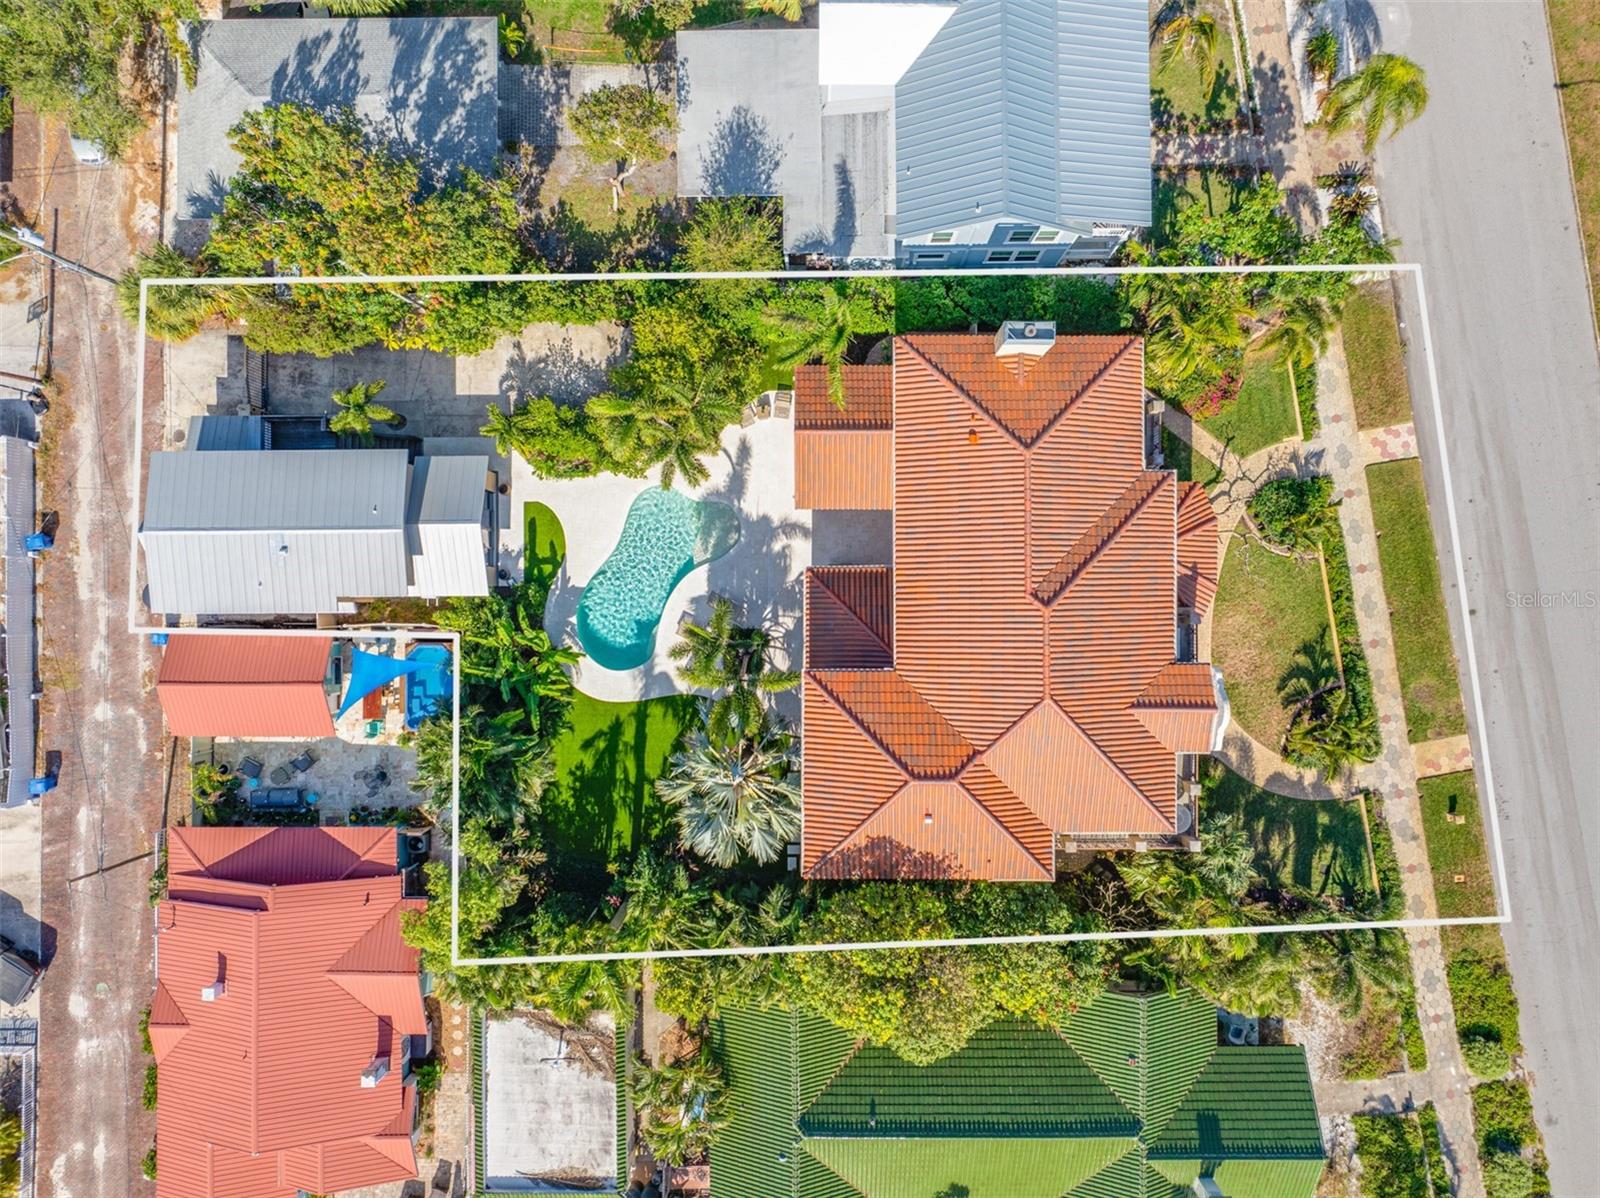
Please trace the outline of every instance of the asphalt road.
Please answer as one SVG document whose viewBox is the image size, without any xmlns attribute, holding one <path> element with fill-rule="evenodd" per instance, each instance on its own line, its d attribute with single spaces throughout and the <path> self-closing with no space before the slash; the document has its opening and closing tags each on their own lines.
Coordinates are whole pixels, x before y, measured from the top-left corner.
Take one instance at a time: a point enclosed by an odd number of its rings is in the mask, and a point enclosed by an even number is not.
<svg viewBox="0 0 1600 1198">
<path fill-rule="evenodd" d="M 1486 711 L 1474 743 L 1487 743 L 1499 806 L 1513 922 L 1504 930 L 1522 1009 L 1522 1029 L 1555 1195 L 1600 1193 L 1600 1123 L 1594 1100 L 1600 1057 L 1595 995 L 1600 976 L 1600 440 L 1600 373 L 1543 8 L 1539 3 L 1465 3 L 1381 7 L 1385 49 L 1409 55 L 1427 68 L 1431 100 L 1423 117 L 1379 150 L 1379 178 L 1389 232 L 1400 239 L 1398 258 L 1423 264 L 1459 524 L 1466 593 L 1457 589 L 1443 503 L 1439 434 L 1429 402 L 1415 296 L 1407 287 L 1410 368 L 1435 530 L 1442 553 L 1458 653 L 1465 668 L 1462 619 L 1471 620 Z"/>
</svg>

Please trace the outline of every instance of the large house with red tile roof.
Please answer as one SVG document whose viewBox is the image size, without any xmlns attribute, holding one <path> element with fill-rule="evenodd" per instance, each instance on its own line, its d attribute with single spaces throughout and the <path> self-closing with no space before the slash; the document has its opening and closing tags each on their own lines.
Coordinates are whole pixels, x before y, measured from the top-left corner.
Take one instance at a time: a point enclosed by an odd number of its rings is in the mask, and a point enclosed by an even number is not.
<svg viewBox="0 0 1600 1198">
<path fill-rule="evenodd" d="M 157 912 L 157 982 L 148 1027 L 158 1071 L 157 1198 L 289 1198 L 406 1180 L 417 1174 L 413 1136 L 417 1094 L 408 1068 L 414 1052 L 425 1051 L 429 1032 L 418 977 L 418 953 L 400 937 L 401 915 L 424 904 L 404 895 L 393 828 L 171 828 L 168 843 L 168 891 Z"/>
<path fill-rule="evenodd" d="M 1220 674 L 1192 657 L 1193 634 L 1214 596 L 1218 566 L 1217 520 L 1202 488 L 1148 465 L 1141 340 L 1127 336 L 1057 337 L 1049 324 L 1018 322 L 992 335 L 915 334 L 895 338 L 892 365 L 845 367 L 843 407 L 833 404 L 824 367 L 796 371 L 795 471 L 798 508 L 893 511 L 893 562 L 875 566 L 813 567 L 806 578 L 802 873 L 813 878 L 959 878 L 1050 880 L 1059 850 L 1197 845 L 1189 784 L 1194 757 L 1213 751 L 1228 715 Z"/>
</svg>

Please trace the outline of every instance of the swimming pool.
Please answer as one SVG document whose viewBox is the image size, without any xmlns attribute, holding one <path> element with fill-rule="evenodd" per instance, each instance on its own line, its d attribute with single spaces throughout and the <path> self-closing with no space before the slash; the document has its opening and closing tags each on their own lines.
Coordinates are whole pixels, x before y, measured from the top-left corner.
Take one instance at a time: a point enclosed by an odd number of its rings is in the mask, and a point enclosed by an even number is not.
<svg viewBox="0 0 1600 1198">
<path fill-rule="evenodd" d="M 729 505 L 711 501 L 696 501 L 677 491 L 651 487 L 634 498 L 615 548 L 584 589 L 577 612 L 577 634 L 581 647 L 596 664 L 613 671 L 637 668 L 651 658 L 660 617 L 674 588 L 691 570 L 725 555 L 739 540 L 738 515 Z"/>
<path fill-rule="evenodd" d="M 408 728 L 415 728 L 427 717 L 443 709 L 449 702 L 452 691 L 449 649 L 437 644 L 420 644 L 411 649 L 406 660 L 424 663 L 422 667 L 407 675 L 405 686 L 405 723 Z"/>
</svg>

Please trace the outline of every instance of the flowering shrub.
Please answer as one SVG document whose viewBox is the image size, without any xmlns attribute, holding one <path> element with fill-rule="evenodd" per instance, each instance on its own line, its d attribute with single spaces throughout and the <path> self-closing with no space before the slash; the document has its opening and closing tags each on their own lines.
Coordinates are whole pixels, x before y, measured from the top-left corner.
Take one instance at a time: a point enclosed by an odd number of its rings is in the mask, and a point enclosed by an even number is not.
<svg viewBox="0 0 1600 1198">
<path fill-rule="evenodd" d="M 1236 400 L 1240 389 L 1241 379 L 1239 374 L 1230 371 L 1224 373 L 1214 382 L 1202 391 L 1185 397 L 1182 402 L 1183 409 L 1192 419 L 1201 420 L 1217 415 Z"/>
</svg>

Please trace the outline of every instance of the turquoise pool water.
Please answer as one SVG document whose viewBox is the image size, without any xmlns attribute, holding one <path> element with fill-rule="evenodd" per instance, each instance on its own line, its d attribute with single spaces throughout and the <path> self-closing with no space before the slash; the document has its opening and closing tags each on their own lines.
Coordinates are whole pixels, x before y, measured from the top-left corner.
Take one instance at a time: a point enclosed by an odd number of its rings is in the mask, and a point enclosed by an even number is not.
<svg viewBox="0 0 1600 1198">
<path fill-rule="evenodd" d="M 585 588 L 577 610 L 577 636 L 583 650 L 601 667 L 623 671 L 643 665 L 652 655 L 659 621 L 671 592 L 688 572 L 725 554 L 739 541 L 738 514 L 726 504 L 692 499 L 677 491 L 652 487 L 638 495 L 631 505 L 617 544 Z"/>
<path fill-rule="evenodd" d="M 407 654 L 407 660 L 424 663 L 423 667 L 407 675 L 405 687 L 405 722 L 407 727 L 415 728 L 428 716 L 443 709 L 450 700 L 452 687 L 450 667 L 450 651 L 441 645 L 423 644 L 415 647 Z"/>
</svg>

